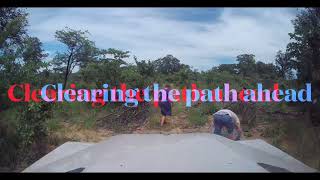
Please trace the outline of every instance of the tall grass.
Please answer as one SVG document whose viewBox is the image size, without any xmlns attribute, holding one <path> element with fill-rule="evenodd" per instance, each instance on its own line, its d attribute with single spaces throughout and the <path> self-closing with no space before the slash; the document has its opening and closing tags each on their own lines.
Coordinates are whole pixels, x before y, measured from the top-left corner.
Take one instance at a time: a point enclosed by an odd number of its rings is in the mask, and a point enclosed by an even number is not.
<svg viewBox="0 0 320 180">
<path fill-rule="evenodd" d="M 202 126 L 206 124 L 207 120 L 207 114 L 206 116 L 203 112 L 202 113 L 200 108 L 190 108 L 188 112 L 188 120 L 191 125 L 198 126 Z"/>
</svg>

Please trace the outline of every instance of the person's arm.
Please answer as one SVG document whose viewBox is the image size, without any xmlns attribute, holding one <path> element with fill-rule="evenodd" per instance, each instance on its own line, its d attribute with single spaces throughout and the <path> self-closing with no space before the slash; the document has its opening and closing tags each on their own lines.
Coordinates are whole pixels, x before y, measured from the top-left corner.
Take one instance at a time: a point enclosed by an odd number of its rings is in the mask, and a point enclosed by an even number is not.
<svg viewBox="0 0 320 180">
<path fill-rule="evenodd" d="M 237 126 L 235 126 L 236 132 L 237 130 L 237 135 L 234 134 L 236 133 L 230 133 L 228 136 L 228 138 L 235 141 L 240 140 L 242 132 L 241 128 Z"/>
<path fill-rule="evenodd" d="M 239 123 L 237 123 L 235 129 L 236 127 L 236 130 L 238 134 L 237 138 L 236 136 L 235 138 L 236 140 L 240 140 L 241 137 L 243 132 L 242 131 L 241 127 Z"/>
<path fill-rule="evenodd" d="M 237 135 L 234 134 L 236 133 L 232 133 L 233 139 L 234 140 L 239 140 L 241 138 L 242 134 L 241 126 L 240 125 L 240 121 L 236 114 L 232 112 L 231 114 L 232 116 L 235 128 L 236 132 L 237 130 Z"/>
<path fill-rule="evenodd" d="M 240 125 L 240 121 L 236 114 L 232 112 L 232 114 L 231 112 L 232 116 L 236 132 L 237 133 L 233 132 L 232 135 L 233 136 L 232 139 L 235 140 L 240 140 L 242 133 L 241 127 Z"/>
<path fill-rule="evenodd" d="M 212 119 L 210 125 L 209 124 L 209 129 L 210 133 L 213 132 L 214 119 L 212 114 Z"/>
</svg>

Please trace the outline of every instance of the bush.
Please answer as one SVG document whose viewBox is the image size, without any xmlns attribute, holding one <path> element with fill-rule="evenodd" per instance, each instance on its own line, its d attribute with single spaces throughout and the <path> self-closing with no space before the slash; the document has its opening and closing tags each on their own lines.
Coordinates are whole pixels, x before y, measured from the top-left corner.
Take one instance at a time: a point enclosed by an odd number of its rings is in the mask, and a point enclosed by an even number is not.
<svg viewBox="0 0 320 180">
<path fill-rule="evenodd" d="M 47 131 L 46 120 L 52 116 L 51 108 L 52 104 L 44 102 L 38 103 L 32 102 L 28 104 L 27 104 L 22 107 L 21 113 L 19 117 L 17 132 L 20 140 L 20 144 L 22 148 L 26 148 L 27 147 L 33 143 L 38 141 L 47 136 Z"/>
<path fill-rule="evenodd" d="M 16 135 L 12 129 L 13 128 L 8 127 L 8 125 L 4 122 L 0 121 L 0 167 L 0 172 L 3 171 L 7 171 L 13 169 L 14 169 L 15 164 L 17 156 L 18 144 L 19 142 Z"/>
<path fill-rule="evenodd" d="M 200 106 L 200 110 L 201 114 L 206 115 L 211 115 L 216 112 L 218 108 L 217 108 L 215 104 L 211 102 L 204 102 L 206 103 L 202 103 Z"/>
<path fill-rule="evenodd" d="M 200 126 L 204 125 L 207 121 L 207 116 L 203 113 L 202 113 L 200 108 L 191 108 L 188 113 L 188 120 L 191 124 L 196 126 Z"/>
<path fill-rule="evenodd" d="M 263 135 L 264 137 L 271 138 L 271 140 L 272 144 L 278 147 L 280 146 L 281 141 L 285 135 L 286 133 L 286 129 L 284 125 L 282 123 L 278 122 L 268 127 L 264 130 Z"/>
</svg>

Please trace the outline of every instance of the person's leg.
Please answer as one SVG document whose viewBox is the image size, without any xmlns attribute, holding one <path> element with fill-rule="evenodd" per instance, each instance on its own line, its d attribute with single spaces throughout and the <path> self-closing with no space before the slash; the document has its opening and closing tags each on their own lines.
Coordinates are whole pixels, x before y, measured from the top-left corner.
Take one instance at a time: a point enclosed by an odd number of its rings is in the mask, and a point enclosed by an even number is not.
<svg viewBox="0 0 320 180">
<path fill-rule="evenodd" d="M 172 124 L 173 124 L 173 118 L 171 117 L 172 115 L 172 108 L 170 103 L 169 102 L 169 107 L 167 115 L 167 117 L 166 117 L 168 121 Z M 169 119 L 168 120 L 168 118 L 169 118 Z"/>
<path fill-rule="evenodd" d="M 166 115 L 163 121 L 163 125 L 167 124 L 167 117 Z"/>
<path fill-rule="evenodd" d="M 165 118 L 165 111 L 162 103 L 160 101 L 160 107 L 161 115 L 160 122 L 160 126 L 163 126 Z"/>
<path fill-rule="evenodd" d="M 241 138 L 241 134 L 238 132 L 236 132 L 235 141 L 239 141 Z"/>
<path fill-rule="evenodd" d="M 161 118 L 160 126 L 164 126 L 163 125 L 165 121 L 166 116 L 163 115 Z"/>
<path fill-rule="evenodd" d="M 165 117 L 164 124 L 168 124 L 168 122 L 170 119 L 170 118 L 167 114 Z"/>
<path fill-rule="evenodd" d="M 221 116 L 219 115 L 214 115 L 214 129 L 213 133 L 219 135 L 221 135 L 221 130 L 222 126 L 221 121 Z"/>
<path fill-rule="evenodd" d="M 227 129 L 228 134 L 228 138 L 234 140 L 234 134 L 233 136 L 234 127 L 234 123 L 232 119 L 229 115 L 226 115 L 223 120 L 224 121 L 223 124 Z"/>
</svg>

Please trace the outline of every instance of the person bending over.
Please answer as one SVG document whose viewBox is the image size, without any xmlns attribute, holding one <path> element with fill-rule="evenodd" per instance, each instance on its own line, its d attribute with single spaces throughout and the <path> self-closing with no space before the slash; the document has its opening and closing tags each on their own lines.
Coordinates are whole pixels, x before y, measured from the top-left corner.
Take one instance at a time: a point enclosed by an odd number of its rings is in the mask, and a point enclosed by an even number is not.
<svg viewBox="0 0 320 180">
<path fill-rule="evenodd" d="M 227 138 L 234 140 L 240 140 L 240 139 L 242 132 L 240 125 L 240 121 L 236 114 L 232 111 L 228 109 L 222 109 L 213 114 L 213 123 L 214 129 L 213 133 L 222 136 L 221 130 L 222 132 L 222 128 L 226 128 L 228 133 Z M 236 130 L 236 135 L 234 134 L 234 130 Z"/>
</svg>

